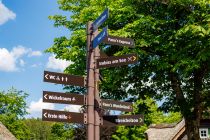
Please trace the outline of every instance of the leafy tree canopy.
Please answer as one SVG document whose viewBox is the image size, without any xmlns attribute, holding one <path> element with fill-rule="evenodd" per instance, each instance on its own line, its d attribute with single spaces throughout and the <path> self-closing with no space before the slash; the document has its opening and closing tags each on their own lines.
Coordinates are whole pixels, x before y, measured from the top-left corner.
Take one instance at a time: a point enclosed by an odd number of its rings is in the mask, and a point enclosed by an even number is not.
<svg viewBox="0 0 210 140">
<path fill-rule="evenodd" d="M 17 139 L 22 139 L 24 140 L 29 139 L 29 132 L 26 125 L 24 124 L 22 120 L 24 116 L 25 115 L 27 114 L 26 107 L 27 109 L 25 100 L 28 95 L 28 94 L 22 91 L 19 91 L 13 88 L 12 88 L 7 92 L 3 92 L 5 91 L 0 92 L 0 121 L 14 134 Z"/>
</svg>

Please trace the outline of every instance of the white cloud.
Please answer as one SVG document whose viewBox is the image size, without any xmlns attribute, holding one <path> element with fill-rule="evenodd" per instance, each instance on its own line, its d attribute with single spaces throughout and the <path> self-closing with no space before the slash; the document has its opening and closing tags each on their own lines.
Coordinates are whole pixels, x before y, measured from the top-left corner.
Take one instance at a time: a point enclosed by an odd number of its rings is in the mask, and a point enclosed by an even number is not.
<svg viewBox="0 0 210 140">
<path fill-rule="evenodd" d="M 36 102 L 37 101 L 32 101 L 30 104 L 29 109 L 27 111 L 30 113 L 41 112 L 43 108 L 44 109 L 52 109 L 53 110 L 55 108 L 53 103 L 45 103 L 41 100 L 43 99 L 41 98 Z"/>
<path fill-rule="evenodd" d="M 29 53 L 29 57 L 34 56 L 41 56 L 42 54 L 42 52 L 40 51 L 32 51 Z"/>
<path fill-rule="evenodd" d="M 22 66 L 22 68 L 25 64 L 24 60 L 20 59 L 20 66 Z"/>
<path fill-rule="evenodd" d="M 3 71 L 15 71 L 17 70 L 16 65 L 16 60 L 13 56 L 8 50 L 4 48 L 0 48 L 0 70 Z"/>
<path fill-rule="evenodd" d="M 14 58 L 18 59 L 19 58 L 25 54 L 27 54 L 28 53 L 30 49 L 28 49 L 20 45 L 18 45 L 18 46 L 13 48 L 11 52 L 11 54 Z"/>
<path fill-rule="evenodd" d="M 35 68 L 41 66 L 43 64 L 40 63 L 38 64 L 32 64 L 31 67 Z"/>
<path fill-rule="evenodd" d="M 69 105 L 65 107 L 64 110 L 71 112 L 81 112 L 81 106 L 79 105 Z"/>
<path fill-rule="evenodd" d="M 21 67 L 25 66 L 25 61 L 22 59 L 21 58 L 28 54 L 28 55 L 33 53 L 34 52 L 35 52 L 36 55 L 40 54 L 38 53 L 39 51 L 32 51 L 32 49 L 31 48 L 27 48 L 20 45 L 16 47 L 15 47 L 10 51 L 9 51 L 5 48 L 0 48 L 0 71 L 11 72 L 16 71 L 20 68 L 17 67 L 21 66 Z M 35 56 L 34 54 L 33 56 Z"/>
<path fill-rule="evenodd" d="M 0 1 L 0 25 L 2 25 L 7 22 L 7 21 L 11 19 L 14 20 L 16 18 L 16 14 L 14 12 L 10 10 Z"/>
<path fill-rule="evenodd" d="M 48 58 L 47 66 L 46 67 L 51 69 L 63 71 L 64 69 L 73 63 L 74 62 L 64 60 L 58 59 L 55 58 L 55 55 L 53 55 Z"/>
</svg>

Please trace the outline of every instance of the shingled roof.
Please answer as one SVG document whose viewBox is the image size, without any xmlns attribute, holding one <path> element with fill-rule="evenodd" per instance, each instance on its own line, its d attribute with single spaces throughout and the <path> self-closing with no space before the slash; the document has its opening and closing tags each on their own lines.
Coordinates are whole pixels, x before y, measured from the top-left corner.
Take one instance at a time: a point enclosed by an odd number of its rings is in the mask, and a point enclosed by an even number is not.
<svg viewBox="0 0 210 140">
<path fill-rule="evenodd" d="M 0 140 L 17 140 L 13 134 L 0 122 Z"/>
<path fill-rule="evenodd" d="M 177 140 L 180 136 L 181 135 L 184 133 L 185 129 L 185 123 L 184 119 L 179 122 L 174 124 L 160 124 L 154 125 L 156 124 L 150 125 L 149 129 L 145 132 L 147 137 L 147 140 Z"/>
</svg>

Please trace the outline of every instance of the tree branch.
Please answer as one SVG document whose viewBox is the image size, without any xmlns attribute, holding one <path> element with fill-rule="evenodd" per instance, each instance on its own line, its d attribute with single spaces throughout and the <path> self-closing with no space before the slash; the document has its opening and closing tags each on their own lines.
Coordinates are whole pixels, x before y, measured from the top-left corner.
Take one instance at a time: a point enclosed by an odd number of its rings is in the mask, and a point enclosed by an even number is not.
<svg viewBox="0 0 210 140">
<path fill-rule="evenodd" d="M 186 115 L 187 117 L 187 113 L 189 116 L 188 112 L 189 114 L 189 109 L 190 109 L 188 104 L 184 96 L 183 92 L 181 88 L 181 83 L 179 79 L 177 74 L 174 72 L 169 72 L 170 82 L 171 80 L 171 85 L 173 90 L 176 95 L 176 97 L 177 103 L 180 108 L 183 115 L 185 116 Z M 188 111 L 186 111 L 187 109 Z"/>
</svg>

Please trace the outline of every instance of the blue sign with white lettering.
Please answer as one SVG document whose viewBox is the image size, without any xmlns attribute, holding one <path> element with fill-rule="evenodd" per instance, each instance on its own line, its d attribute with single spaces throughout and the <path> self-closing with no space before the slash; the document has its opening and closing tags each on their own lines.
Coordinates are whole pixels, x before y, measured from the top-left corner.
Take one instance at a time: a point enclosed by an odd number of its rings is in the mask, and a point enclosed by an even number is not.
<svg viewBox="0 0 210 140">
<path fill-rule="evenodd" d="M 94 49 L 95 48 L 108 36 L 108 35 L 107 31 L 108 27 L 106 27 L 103 29 L 104 30 L 100 32 L 94 39 L 92 44 Z"/>
<path fill-rule="evenodd" d="M 109 12 L 108 7 L 97 19 L 93 22 L 92 27 L 93 27 L 93 31 L 97 30 L 97 28 L 105 22 L 108 18 Z"/>
</svg>

